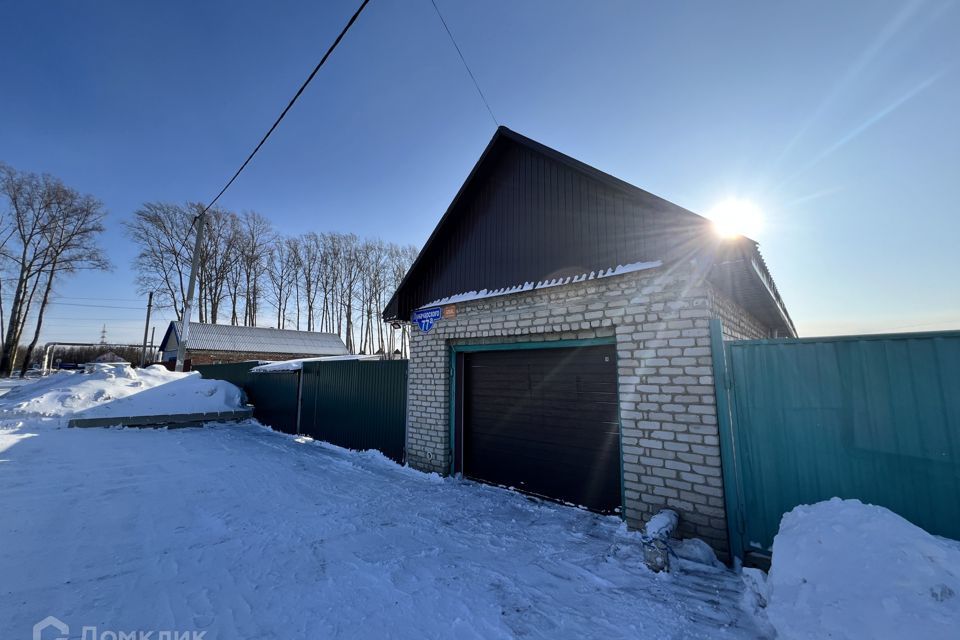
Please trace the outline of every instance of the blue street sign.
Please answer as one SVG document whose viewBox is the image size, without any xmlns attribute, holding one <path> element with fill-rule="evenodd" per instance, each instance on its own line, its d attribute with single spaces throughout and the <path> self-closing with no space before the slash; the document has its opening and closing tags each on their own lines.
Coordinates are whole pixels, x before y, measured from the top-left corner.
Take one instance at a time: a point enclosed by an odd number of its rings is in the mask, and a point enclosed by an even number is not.
<svg viewBox="0 0 960 640">
<path fill-rule="evenodd" d="M 441 310 L 439 306 L 431 308 L 416 310 L 413 314 L 413 319 L 418 325 L 423 332 L 428 332 L 441 317 Z"/>
</svg>

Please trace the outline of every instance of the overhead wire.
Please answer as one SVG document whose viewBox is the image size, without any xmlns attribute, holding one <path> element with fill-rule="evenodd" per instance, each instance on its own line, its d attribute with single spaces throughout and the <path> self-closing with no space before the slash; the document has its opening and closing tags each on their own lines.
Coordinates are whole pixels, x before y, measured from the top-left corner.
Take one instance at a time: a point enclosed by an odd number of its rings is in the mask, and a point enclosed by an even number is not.
<svg viewBox="0 0 960 640">
<path fill-rule="evenodd" d="M 319 61 L 266 133 L 246 159 L 211 202 L 195 217 L 194 221 L 209 210 L 229 188 L 254 157 L 303 93 L 306 88 L 316 75 L 351 27 L 356 21 L 370 0 L 364 0 Z"/>
<path fill-rule="evenodd" d="M 179 246 L 175 251 L 175 255 L 179 256 L 186 246 L 191 232 L 199 219 L 210 210 L 235 181 L 268 139 L 296 102 L 349 30 L 356 21 L 370 0 L 363 0 L 359 7 L 354 13 L 333 42 L 277 118 L 237 170 L 213 199 L 197 214 L 193 217 L 191 224 Z"/>
<path fill-rule="evenodd" d="M 54 301 L 49 301 L 47 305 L 68 306 L 76 307 L 99 308 L 118 309 L 141 310 L 141 307 L 120 306 L 112 305 L 102 305 L 79 303 L 60 302 Z"/>
<path fill-rule="evenodd" d="M 439 9 L 435 0 L 430 0 L 447 34 L 476 89 L 484 105 L 495 125 L 499 127 L 499 122 L 495 116 L 481 88 L 454 37 L 447 23 Z"/>
</svg>

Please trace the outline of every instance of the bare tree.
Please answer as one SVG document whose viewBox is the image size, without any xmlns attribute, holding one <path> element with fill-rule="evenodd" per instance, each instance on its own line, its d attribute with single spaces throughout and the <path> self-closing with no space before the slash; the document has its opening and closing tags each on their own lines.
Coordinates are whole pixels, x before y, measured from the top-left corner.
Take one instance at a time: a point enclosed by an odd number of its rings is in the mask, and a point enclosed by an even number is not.
<svg viewBox="0 0 960 640">
<path fill-rule="evenodd" d="M 359 298 L 361 314 L 361 333 L 360 352 L 371 354 L 384 351 L 382 323 L 373 318 L 380 313 L 388 259 L 388 247 L 381 239 L 365 240 L 360 246 L 361 260 L 361 277 L 359 291 Z"/>
<path fill-rule="evenodd" d="M 357 236 L 353 234 L 339 234 L 335 237 L 339 246 L 338 257 L 339 274 L 337 279 L 338 289 L 337 296 L 343 321 L 341 326 L 338 319 L 338 333 L 343 329 L 341 333 L 349 353 L 357 353 L 355 334 L 354 315 L 357 290 L 364 266 L 364 257 Z"/>
<path fill-rule="evenodd" d="M 285 326 L 288 306 L 294 283 L 297 279 L 297 266 L 295 250 L 290 239 L 284 239 L 276 242 L 270 251 L 267 269 L 267 274 L 270 285 L 270 299 L 277 313 L 277 328 L 282 330 Z"/>
<path fill-rule="evenodd" d="M 285 241 L 290 252 L 290 258 L 294 271 L 291 283 L 293 290 L 295 309 L 295 326 L 296 330 L 300 331 L 301 315 L 301 281 L 300 276 L 303 266 L 303 246 L 301 237 L 288 237 Z"/>
<path fill-rule="evenodd" d="M 263 291 L 263 281 L 267 268 L 267 261 L 275 236 L 272 226 L 266 218 L 255 212 L 244 212 L 240 220 L 241 233 L 240 254 L 240 262 L 242 266 L 245 306 L 244 326 L 256 326 L 259 304 Z"/>
<path fill-rule="evenodd" d="M 140 249 L 134 263 L 140 293 L 154 292 L 156 307 L 173 309 L 177 319 L 182 320 L 183 303 L 186 295 L 196 230 L 195 223 L 203 206 L 200 202 L 181 205 L 166 203 L 146 203 L 133 214 L 133 219 L 124 223 L 128 235 Z M 249 228 L 236 214 L 220 209 L 211 209 L 207 213 L 197 280 L 199 321 L 214 323 L 219 322 L 222 304 L 229 298 L 231 305 L 231 322 L 236 325 L 241 286 L 245 297 L 249 263 L 245 252 L 250 240 Z M 253 279 L 256 285 L 262 277 L 258 271 Z"/>
<path fill-rule="evenodd" d="M 106 269 L 110 266 L 94 242 L 104 229 L 102 222 L 106 215 L 101 203 L 92 197 L 67 187 L 53 176 L 19 172 L 7 166 L 0 166 L 0 191 L 8 208 L 6 215 L 10 225 L 10 234 L 0 244 L 0 255 L 14 274 L 15 288 L 10 308 L 10 317 L 4 334 L 2 356 L 0 360 L 0 375 L 10 376 L 15 366 L 21 338 L 38 291 L 42 291 L 40 308 L 36 313 L 36 325 L 33 339 L 25 354 L 25 371 L 42 328 L 43 316 L 58 276 L 82 268 Z"/>
<path fill-rule="evenodd" d="M 230 312 L 230 324 L 234 326 L 240 325 L 240 317 L 241 305 L 243 301 L 243 276 L 244 272 L 242 263 L 238 260 L 233 264 L 228 272 L 227 277 L 228 298 L 229 298 L 231 307 Z"/>
<path fill-rule="evenodd" d="M 212 208 L 207 214 L 205 224 L 202 253 L 198 278 L 198 285 L 200 293 L 200 321 L 214 324 L 218 323 L 221 305 L 228 296 L 228 282 L 231 271 L 240 259 L 241 234 L 237 216 L 231 212 Z M 198 214 L 202 209 L 202 204 L 193 204 L 193 208 Z"/>
<path fill-rule="evenodd" d="M 23 378 L 28 370 L 42 330 L 44 314 L 58 276 L 83 269 L 108 270 L 112 267 L 95 242 L 105 229 L 103 224 L 106 214 L 101 203 L 90 195 L 85 196 L 61 186 L 57 194 L 61 201 L 58 215 L 51 220 L 45 231 L 47 246 L 47 267 L 42 276 L 45 280 L 44 290 L 35 322 L 33 337 L 26 349 L 20 374 Z"/>
<path fill-rule="evenodd" d="M 169 203 L 155 202 L 147 203 L 134 212 L 132 220 L 124 222 L 127 234 L 139 249 L 133 265 L 137 273 L 136 281 L 140 293 L 155 292 L 154 304 L 159 308 L 172 308 L 178 320 L 182 320 L 182 310 L 186 292 L 191 260 L 190 250 L 193 245 L 195 229 L 190 205 L 183 206 Z"/>
<path fill-rule="evenodd" d="M 300 250 L 298 279 L 303 288 L 307 324 L 306 331 L 315 331 L 315 313 L 316 297 L 318 289 L 318 282 L 322 268 L 321 256 L 323 249 L 323 242 L 320 236 L 311 232 L 301 237 L 299 241 Z"/>
</svg>

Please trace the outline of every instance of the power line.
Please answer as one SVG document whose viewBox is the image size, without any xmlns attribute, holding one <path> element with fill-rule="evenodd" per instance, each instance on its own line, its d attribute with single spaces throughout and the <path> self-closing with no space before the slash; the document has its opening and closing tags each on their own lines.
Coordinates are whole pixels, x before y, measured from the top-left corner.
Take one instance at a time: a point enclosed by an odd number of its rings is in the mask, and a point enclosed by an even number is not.
<svg viewBox="0 0 960 640">
<path fill-rule="evenodd" d="M 240 167 L 215 197 L 194 220 L 208 211 L 218 200 L 232 184 L 249 163 L 284 118 L 312 80 L 362 12 L 370 0 L 364 0 L 326 52 L 272 125 Z"/>
<path fill-rule="evenodd" d="M 109 301 L 132 302 L 140 302 L 141 298 L 117 298 L 95 297 L 69 296 L 55 294 L 57 299 L 74 300 L 104 300 Z"/>
<path fill-rule="evenodd" d="M 141 307 L 118 306 L 110 305 L 102 305 L 78 303 L 60 302 L 52 301 L 47 303 L 50 305 L 67 306 L 97 308 L 122 309 L 137 310 L 141 310 Z"/>
<path fill-rule="evenodd" d="M 75 318 L 61 317 L 49 317 L 45 316 L 44 321 L 45 325 L 48 321 L 55 322 L 68 322 L 79 325 L 84 324 L 94 324 L 99 325 L 104 322 L 108 322 L 112 324 L 125 323 L 135 323 L 139 324 L 143 322 L 143 318 L 125 318 L 107 317 L 85 318 L 79 321 Z"/>
<path fill-rule="evenodd" d="M 430 0 L 440 20 L 459 56 L 477 91 L 491 118 L 497 127 L 499 123 L 493 112 L 465 58 L 455 40 L 453 35 L 441 13 L 435 1 L 436 0 Z"/>
</svg>

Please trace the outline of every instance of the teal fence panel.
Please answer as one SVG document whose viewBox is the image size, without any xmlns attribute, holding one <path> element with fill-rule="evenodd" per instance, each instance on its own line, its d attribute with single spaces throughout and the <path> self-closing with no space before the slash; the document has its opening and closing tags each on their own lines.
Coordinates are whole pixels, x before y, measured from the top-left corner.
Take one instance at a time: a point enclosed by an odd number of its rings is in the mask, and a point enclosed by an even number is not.
<svg viewBox="0 0 960 640">
<path fill-rule="evenodd" d="M 744 552 L 769 550 L 783 514 L 799 504 L 809 504 L 836 496 L 884 506 L 934 534 L 960 539 L 960 332 L 727 342 L 718 353 L 715 327 L 714 347 L 725 482 L 733 554 L 742 557 Z"/>
<path fill-rule="evenodd" d="M 197 365 L 194 370 L 199 371 L 204 378 L 224 380 L 244 389 L 248 402 L 254 406 L 254 417 L 263 424 L 286 433 L 297 434 L 297 426 L 299 381 L 299 371 L 286 372 L 252 373 L 250 369 L 262 363 L 258 361 L 203 365 Z"/>
<path fill-rule="evenodd" d="M 395 461 L 402 463 L 404 458 L 407 387 L 407 360 L 387 361 L 342 361 L 305 363 L 303 369 L 303 390 L 301 399 L 300 432 L 305 435 L 343 447 L 358 450 L 376 449 Z"/>
</svg>

